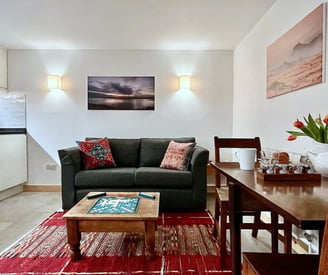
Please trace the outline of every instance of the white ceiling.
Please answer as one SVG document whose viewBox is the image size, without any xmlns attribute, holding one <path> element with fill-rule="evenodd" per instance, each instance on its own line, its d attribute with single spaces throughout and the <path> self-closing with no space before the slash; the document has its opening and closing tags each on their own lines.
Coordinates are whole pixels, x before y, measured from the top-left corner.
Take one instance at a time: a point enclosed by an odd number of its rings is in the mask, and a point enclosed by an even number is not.
<svg viewBox="0 0 328 275">
<path fill-rule="evenodd" d="M 181 50 L 218 50 L 233 49 L 260 19 L 276 0 L 0 0 L 0 45 L 9 49 L 158 49 Z"/>
</svg>

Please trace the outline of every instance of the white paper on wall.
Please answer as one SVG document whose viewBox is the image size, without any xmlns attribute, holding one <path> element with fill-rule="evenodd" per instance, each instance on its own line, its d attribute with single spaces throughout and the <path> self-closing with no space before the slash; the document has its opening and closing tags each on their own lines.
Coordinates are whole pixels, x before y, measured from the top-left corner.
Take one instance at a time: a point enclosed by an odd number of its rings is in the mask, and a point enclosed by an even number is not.
<svg viewBox="0 0 328 275">
<path fill-rule="evenodd" d="M 17 94 L 3 93 L 5 94 L 0 94 L 0 128 L 26 128 L 25 109 L 25 94 Z"/>
</svg>

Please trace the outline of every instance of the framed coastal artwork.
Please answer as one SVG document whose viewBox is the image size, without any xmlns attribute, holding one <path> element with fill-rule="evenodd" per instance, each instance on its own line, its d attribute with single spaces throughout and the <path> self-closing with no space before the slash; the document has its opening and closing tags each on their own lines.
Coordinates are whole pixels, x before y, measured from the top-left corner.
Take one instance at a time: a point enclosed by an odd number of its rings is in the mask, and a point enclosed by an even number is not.
<svg viewBox="0 0 328 275">
<path fill-rule="evenodd" d="M 324 54 L 325 50 L 325 32 L 326 10 L 326 4 L 321 4 L 309 14 L 277 40 L 267 48 L 267 73 L 266 78 L 267 82 L 266 93 L 266 97 L 270 98 L 294 91 L 313 85 L 321 83 L 324 81 L 325 58 Z"/>
<path fill-rule="evenodd" d="M 153 76 L 88 76 L 88 110 L 154 110 L 155 106 L 155 77 Z"/>
</svg>

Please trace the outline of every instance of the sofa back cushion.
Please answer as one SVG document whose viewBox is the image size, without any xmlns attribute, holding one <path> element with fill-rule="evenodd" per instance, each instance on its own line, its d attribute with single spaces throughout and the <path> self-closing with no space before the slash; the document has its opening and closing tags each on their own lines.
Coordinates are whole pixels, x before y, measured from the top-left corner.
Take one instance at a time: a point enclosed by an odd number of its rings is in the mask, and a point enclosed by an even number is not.
<svg viewBox="0 0 328 275">
<path fill-rule="evenodd" d="M 140 147 L 140 139 L 109 139 L 109 141 L 114 159 L 117 166 L 118 167 L 138 167 L 139 163 Z"/>
<path fill-rule="evenodd" d="M 170 141 L 172 140 L 176 142 L 183 142 L 187 143 L 191 142 L 195 142 L 195 138 L 193 137 L 184 137 L 180 138 L 141 138 L 140 149 L 140 160 L 139 167 L 159 167 L 162 161 Z"/>
</svg>

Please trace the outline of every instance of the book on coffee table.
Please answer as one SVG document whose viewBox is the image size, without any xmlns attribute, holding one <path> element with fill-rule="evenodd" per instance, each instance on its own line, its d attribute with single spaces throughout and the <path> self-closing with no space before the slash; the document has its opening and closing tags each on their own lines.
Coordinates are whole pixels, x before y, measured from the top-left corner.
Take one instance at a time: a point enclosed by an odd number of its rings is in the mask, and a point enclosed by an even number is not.
<svg viewBox="0 0 328 275">
<path fill-rule="evenodd" d="M 87 213 L 92 214 L 130 214 L 137 213 L 140 199 L 139 197 L 102 197 L 98 199 L 88 211 Z"/>
</svg>

